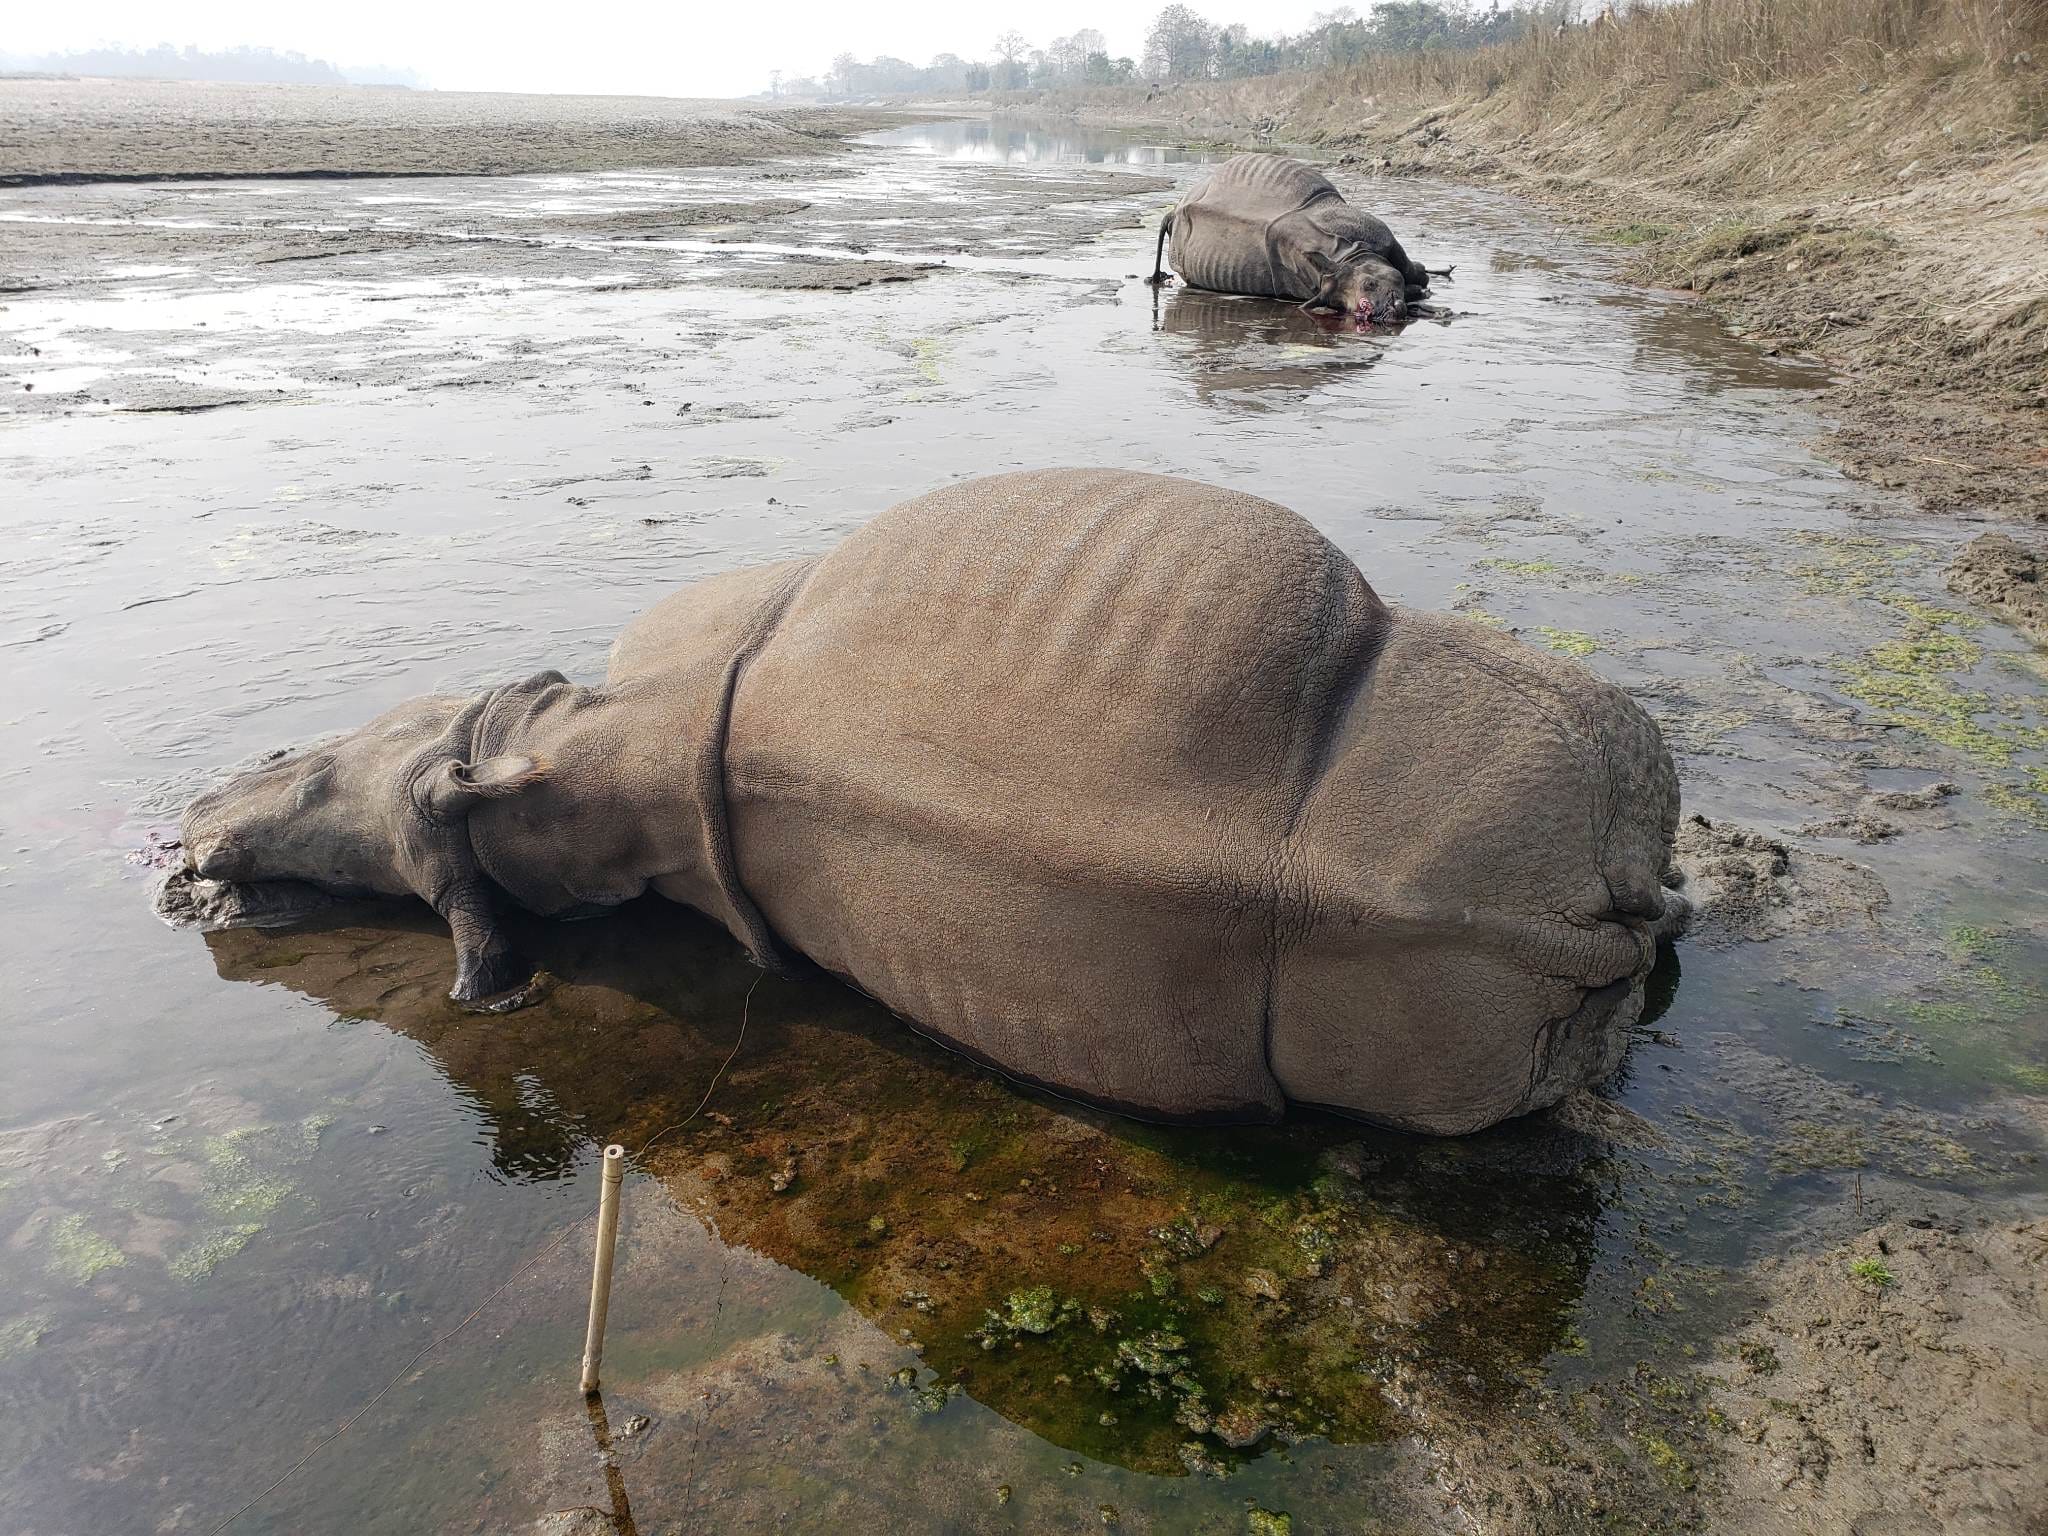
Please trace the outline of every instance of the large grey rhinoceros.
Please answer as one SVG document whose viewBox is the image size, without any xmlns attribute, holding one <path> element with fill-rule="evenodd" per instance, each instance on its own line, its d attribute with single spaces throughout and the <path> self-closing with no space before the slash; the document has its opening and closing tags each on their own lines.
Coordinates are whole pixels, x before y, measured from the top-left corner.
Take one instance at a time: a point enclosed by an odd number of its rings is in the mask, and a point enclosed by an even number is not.
<svg viewBox="0 0 2048 1536">
<path fill-rule="evenodd" d="M 1099 470 L 1046 470 L 967 481 L 897 506 L 823 554 L 740 570 L 683 588 L 622 633 L 601 687 L 547 673 L 474 695 L 416 699 L 326 746 L 265 764 L 191 804 L 164 908 L 234 920 L 240 888 L 420 895 L 452 925 L 459 1000 L 481 1000 L 525 980 L 496 919 L 502 902 L 557 915 L 623 902 L 650 889 L 716 917 L 765 964 L 807 959 L 876 997 L 917 1028 L 1015 1077 L 1146 1118 L 1265 1120 L 1294 1100 L 1428 1133 L 1463 1133 L 1552 1102 L 1618 1066 L 1668 912 L 1663 876 L 1679 813 L 1675 773 L 1654 723 L 1615 686 L 1471 620 L 1387 607 L 1346 557 L 1296 514 L 1254 496 L 1179 479 Z"/>
<path fill-rule="evenodd" d="M 1409 304 L 1427 295 L 1431 273 L 1411 259 L 1383 221 L 1350 205 L 1324 174 L 1297 159 L 1253 152 L 1234 157 L 1185 194 L 1160 222 L 1152 283 L 1165 282 L 1165 261 L 1193 288 L 1298 301 L 1309 310 L 1330 311 L 1368 323 L 1404 320 Z"/>
</svg>

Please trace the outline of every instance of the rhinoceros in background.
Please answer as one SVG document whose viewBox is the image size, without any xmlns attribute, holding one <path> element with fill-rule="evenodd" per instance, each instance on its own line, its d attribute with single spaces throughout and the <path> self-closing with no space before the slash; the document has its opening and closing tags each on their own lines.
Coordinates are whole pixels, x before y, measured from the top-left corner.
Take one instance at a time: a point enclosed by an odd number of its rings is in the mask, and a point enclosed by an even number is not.
<svg viewBox="0 0 2048 1536">
<path fill-rule="evenodd" d="M 1431 273 L 1411 259 L 1383 221 L 1350 205 L 1325 175 L 1301 161 L 1278 155 L 1254 153 L 1235 156 L 1190 190 L 1160 222 L 1152 283 L 1166 282 L 1165 260 L 1191 287 L 1298 301 L 1310 310 L 1331 311 L 1371 323 L 1405 319 L 1408 305 L 1427 294 Z"/>
<path fill-rule="evenodd" d="M 919 1029 L 1018 1078 L 1145 1117 L 1258 1120 L 1300 1101 L 1423 1132 L 1462 1133 L 1546 1104 L 1616 1068 L 1661 934 L 1682 904 L 1661 887 L 1679 811 L 1674 769 L 1655 726 L 1619 689 L 1471 620 L 1387 607 L 1348 559 L 1294 513 L 1250 495 L 1168 477 L 1052 469 L 964 482 L 897 506 L 825 554 L 736 571 L 681 589 L 621 634 L 603 686 L 576 686 L 552 671 L 474 695 L 421 698 L 330 744 L 256 768 L 192 804 L 183 818 L 184 866 L 165 886 L 161 908 L 235 921 L 234 881 L 286 892 L 418 894 L 452 925 L 459 1000 L 481 1000 L 525 980 L 496 919 L 501 901 L 563 915 L 656 892 L 716 917 L 766 964 L 811 961 L 876 997 Z"/>
</svg>

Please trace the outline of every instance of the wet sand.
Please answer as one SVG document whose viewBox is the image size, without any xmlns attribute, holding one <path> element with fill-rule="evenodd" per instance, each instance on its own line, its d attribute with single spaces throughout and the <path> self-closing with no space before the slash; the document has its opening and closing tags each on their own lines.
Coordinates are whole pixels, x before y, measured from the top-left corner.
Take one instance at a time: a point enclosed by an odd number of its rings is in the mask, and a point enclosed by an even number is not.
<svg viewBox="0 0 2048 1536">
<path fill-rule="evenodd" d="M 1915 1407 L 1891 1356 L 1863 1348 L 1890 1308 L 1948 1308 L 1925 1347 L 2026 1364 L 2025 1219 L 2038 1217 L 2048 1072 L 2043 677 L 2025 640 L 1954 606 L 1942 577 L 1967 532 L 1851 485 L 1806 450 L 1817 371 L 1758 355 L 1689 305 L 1615 282 L 1602 251 L 1507 196 L 1411 180 L 1377 199 L 1411 246 L 1460 269 L 1436 316 L 1393 336 L 1321 328 L 1287 307 L 1144 287 L 1151 225 L 1197 164 L 1188 153 L 1112 135 L 969 123 L 727 168 L 509 177 L 29 187 L 0 194 L 0 268 L 28 275 L 0 309 L 0 644 L 12 660 L 0 914 L 19 953 L 0 1049 L 0 1458 L 23 1528 L 211 1528 L 399 1375 L 374 1410 L 243 1521 L 248 1530 L 762 1529 L 1264 1531 L 1738 1529 L 1773 1497 L 1819 1527 L 1909 1507 L 1919 1472 L 1812 1473 L 1902 1439 Z M 304 933 L 172 934 L 149 914 L 152 839 L 229 763 L 346 726 L 403 697 L 559 668 L 589 679 L 623 621 L 686 579 L 827 544 L 880 508 L 958 476 L 1062 461 L 1186 472 L 1274 496 L 1317 522 L 1392 600 L 1468 613 L 1600 669 L 1653 709 L 1680 763 L 1693 879 L 1716 890 L 1715 917 L 1665 962 L 1625 1070 L 1599 1097 L 1467 1141 L 1426 1142 L 1309 1116 L 1260 1132 L 1160 1132 L 1027 1093 L 933 1047 L 837 985 L 762 980 L 709 924 L 659 902 L 527 935 L 555 981 L 534 1009 L 482 1020 L 447 1005 L 448 939 L 424 911 L 380 907 Z M 635 1150 L 601 1424 L 573 1396 L 597 1146 Z M 2019 1513 L 2042 1468 L 2000 1440 L 2024 1394 L 1955 1462 Z M 1848 1267 L 1901 1227 L 1944 1246 L 1899 1254 L 1889 1300 Z M 494 1306 L 414 1370 L 407 1362 L 510 1279 Z M 704 1116 L 683 1122 L 738 1044 Z M 1771 1347 L 1785 1391 L 1748 1367 Z"/>
</svg>

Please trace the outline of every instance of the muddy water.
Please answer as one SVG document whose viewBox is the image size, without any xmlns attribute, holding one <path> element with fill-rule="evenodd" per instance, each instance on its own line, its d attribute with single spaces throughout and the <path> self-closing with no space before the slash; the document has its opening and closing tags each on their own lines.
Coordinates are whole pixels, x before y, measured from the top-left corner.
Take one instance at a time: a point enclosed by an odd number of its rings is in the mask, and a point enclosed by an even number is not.
<svg viewBox="0 0 2048 1536">
<path fill-rule="evenodd" d="M 2048 807 L 2039 657 L 1939 589 L 1957 534 L 1844 482 L 1807 453 L 1806 367 L 1760 356 L 1674 299 L 1618 289 L 1601 252 L 1502 197 L 1410 180 L 1362 189 L 1431 265 L 1457 264 L 1436 313 L 1395 336 L 1327 329 L 1270 304 L 1146 288 L 1153 222 L 1198 156 L 1056 129 L 972 124 L 900 131 L 847 158 L 714 171 L 465 180 L 26 189 L 0 201 L 0 245 L 21 280 L 0 311 L 0 641 L 8 660 L 0 913 L 10 965 L 0 1070 L 0 1529 L 211 1530 L 346 1422 L 348 1430 L 238 1521 L 237 1530 L 907 1529 L 1244 1531 L 1455 1526 L 1429 1469 L 1475 1444 L 1541 1450 L 1548 1421 L 1584 1423 L 1636 1509 L 1681 1508 L 1722 1451 L 1692 1366 L 1716 1356 L 1751 1262 L 1889 1216 L 2039 1206 Z M 835 986 L 760 981 L 715 929 L 659 903 L 529 935 L 555 981 L 535 1009 L 482 1021 L 447 1006 L 448 945 L 422 911 L 372 910 L 307 933 L 172 934 L 149 915 L 149 842 L 223 765 L 346 726 L 403 697 L 559 668 L 589 678 L 624 620 L 692 576 L 828 543 L 880 508 L 955 477 L 1050 463 L 1106 463 L 1206 477 L 1276 497 L 1315 520 L 1393 600 L 1467 612 L 1574 655 L 1635 691 L 1665 723 L 1691 809 L 1785 844 L 1744 910 L 1665 961 L 1637 1047 L 1603 1107 L 1437 1144 L 1320 1120 L 1200 1137 L 1128 1124 L 1020 1092 L 932 1048 Z M 635 1157 L 601 1416 L 573 1396 L 596 1147 L 617 1138 Z"/>
</svg>

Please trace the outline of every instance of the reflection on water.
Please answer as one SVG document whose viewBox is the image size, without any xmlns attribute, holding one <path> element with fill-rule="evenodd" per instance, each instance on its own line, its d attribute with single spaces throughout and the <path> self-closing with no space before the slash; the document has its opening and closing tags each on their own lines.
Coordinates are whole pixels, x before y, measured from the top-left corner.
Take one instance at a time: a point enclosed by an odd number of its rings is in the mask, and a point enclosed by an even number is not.
<svg viewBox="0 0 2048 1536">
<path fill-rule="evenodd" d="M 1176 284 L 1154 292 L 1154 327 L 1161 335 L 1184 340 L 1165 353 L 1187 371 L 1199 399 L 1253 412 L 1287 404 L 1320 387 L 1345 381 L 1374 366 L 1398 333 L 1344 316 L 1307 312 L 1294 303 L 1263 298 L 1215 293 Z"/>
<path fill-rule="evenodd" d="M 1738 388 L 1789 387 L 1821 388 L 1827 381 L 1827 369 L 1815 360 L 1774 357 L 1752 346 L 1727 347 L 1722 326 L 1712 313 L 1691 302 L 1667 302 L 1644 311 L 1635 330 L 1646 368 L 1663 369 L 1681 366 L 1704 371 L 1717 386 Z"/>
<path fill-rule="evenodd" d="M 1023 119 L 998 117 L 934 122 L 891 130 L 868 137 L 870 142 L 907 149 L 914 153 L 964 161 L 1004 163 L 1063 161 L 1109 166 L 1147 166 L 1203 164 L 1227 157 L 1229 152 L 1132 141 L 1128 134 L 1070 124 L 1052 124 Z"/>
<path fill-rule="evenodd" d="M 1319 1116 L 1227 1134 L 1140 1125 L 1009 1088 L 833 982 L 763 984 L 749 1006 L 745 1048 L 720 1083 L 712 1114 L 662 1137 L 642 1165 L 722 1236 L 827 1284 L 892 1335 L 912 1337 L 939 1380 L 1060 1446 L 1139 1471 L 1179 1472 L 1189 1443 L 1223 1461 L 1274 1447 L 1274 1432 L 1378 1440 L 1404 1427 L 1386 1387 L 1416 1375 L 1439 1381 L 1470 1411 L 1501 1396 L 1564 1340 L 1586 1276 L 1606 1179 L 1599 1143 L 1546 1122 L 1525 1122 L 1457 1144 L 1433 1143 Z M 530 925 L 527 936 L 555 984 L 544 1002 L 506 1017 L 474 1017 L 446 1002 L 447 939 L 425 923 L 283 934 L 246 929 L 206 936 L 222 978 L 288 986 L 340 1016 L 372 1020 L 417 1042 L 484 1118 L 495 1168 L 513 1178 L 551 1178 L 608 1139 L 637 1147 L 683 1118 L 733 1044 L 742 1004 L 757 975 L 721 929 L 669 904 L 646 899 L 602 922 Z"/>
</svg>

